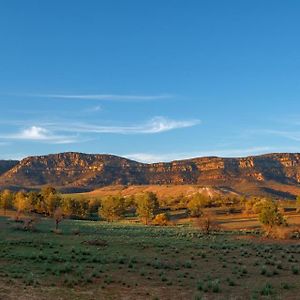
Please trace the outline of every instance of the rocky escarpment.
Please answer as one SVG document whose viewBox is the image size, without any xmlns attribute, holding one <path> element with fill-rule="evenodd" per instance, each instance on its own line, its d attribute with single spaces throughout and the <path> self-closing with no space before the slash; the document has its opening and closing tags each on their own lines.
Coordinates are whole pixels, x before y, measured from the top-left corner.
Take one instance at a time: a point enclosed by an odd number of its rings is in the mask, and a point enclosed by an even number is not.
<svg viewBox="0 0 300 300">
<path fill-rule="evenodd" d="M 71 153 L 65 153 L 42 156 L 29 157 L 22 160 L 22 161 L 0 177 L 0 185 L 28 186 L 32 187 L 49 184 L 56 186 L 75 186 L 89 187 L 95 184 L 99 186 L 114 184 L 124 184 L 128 182 L 132 182 L 136 183 L 134 171 L 138 165 L 144 165 L 124 158 L 111 155 L 94 155 L 69 152 Z"/>
<path fill-rule="evenodd" d="M 74 189 L 82 188 L 91 190 L 100 187 L 110 185 L 140 185 L 193 184 L 216 186 L 226 186 L 231 187 L 240 183 L 264 183 L 272 181 L 281 184 L 298 186 L 300 182 L 300 154 L 279 153 L 241 158 L 230 158 L 208 157 L 190 159 L 165 163 L 144 164 L 124 158 L 112 155 L 86 154 L 70 152 L 43 156 L 35 156 L 26 158 L 19 162 L 2 164 L 10 170 L 5 170 L 0 177 L 0 187 L 38 187 L 49 184 L 59 187 Z"/>
</svg>

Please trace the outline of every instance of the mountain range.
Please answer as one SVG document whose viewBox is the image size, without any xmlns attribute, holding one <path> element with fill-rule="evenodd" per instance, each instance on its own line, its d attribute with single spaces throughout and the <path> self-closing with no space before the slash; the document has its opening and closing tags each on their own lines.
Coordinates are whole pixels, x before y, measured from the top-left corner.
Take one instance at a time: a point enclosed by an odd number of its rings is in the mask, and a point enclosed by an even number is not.
<svg viewBox="0 0 300 300">
<path fill-rule="evenodd" d="M 239 158 L 204 157 L 168 162 L 147 164 L 112 155 L 102 154 L 87 154 L 72 152 L 65 153 L 53 154 L 42 156 L 33 156 L 25 158 L 20 161 L 10 161 L 4 160 L 0 161 L 0 187 L 14 189 L 36 189 L 46 185 L 52 185 L 63 191 L 89 191 L 106 186 L 117 185 L 190 185 L 205 186 L 221 188 L 241 194 L 266 194 L 286 198 L 293 198 L 300 193 L 300 153 L 277 153 Z"/>
</svg>

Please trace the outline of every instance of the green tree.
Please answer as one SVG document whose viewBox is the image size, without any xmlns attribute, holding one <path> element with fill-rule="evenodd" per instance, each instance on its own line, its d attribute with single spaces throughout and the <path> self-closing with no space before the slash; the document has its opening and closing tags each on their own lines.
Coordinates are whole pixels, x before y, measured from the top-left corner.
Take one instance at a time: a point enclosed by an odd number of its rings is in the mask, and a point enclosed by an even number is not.
<svg viewBox="0 0 300 300">
<path fill-rule="evenodd" d="M 153 217 L 159 207 L 159 205 L 157 197 L 153 192 L 148 192 L 144 194 L 143 194 L 136 199 L 137 211 L 137 213 L 141 220 L 147 225 L 149 222 Z"/>
<path fill-rule="evenodd" d="M 82 218 L 84 218 L 89 214 L 89 210 L 90 208 L 88 199 L 84 198 L 77 199 L 75 198 L 63 198 L 62 201 L 61 205 L 64 215 L 69 216 L 74 216 Z"/>
<path fill-rule="evenodd" d="M 44 209 L 44 213 L 45 213 L 52 216 L 57 208 L 61 206 L 62 199 L 60 195 L 56 193 L 51 193 L 46 196 L 46 198 L 44 195 L 43 199 Z"/>
<path fill-rule="evenodd" d="M 77 202 L 75 198 L 64 197 L 62 200 L 61 207 L 64 215 L 69 216 L 75 216 L 77 211 Z"/>
<path fill-rule="evenodd" d="M 97 214 L 101 205 L 101 200 L 97 198 L 91 198 L 88 202 L 88 213 L 91 215 Z"/>
<path fill-rule="evenodd" d="M 278 206 L 276 202 L 270 199 L 264 201 L 261 205 L 261 209 L 259 215 L 259 221 L 266 227 L 270 230 L 271 229 L 275 226 L 282 226 L 286 225 L 286 221 L 282 214 L 280 212 L 278 208 Z"/>
<path fill-rule="evenodd" d="M 12 208 L 13 204 L 13 193 L 8 190 L 4 190 L 0 195 L 0 206 L 3 210 L 4 215 L 6 215 L 6 211 L 11 208 Z"/>
<path fill-rule="evenodd" d="M 202 194 L 198 193 L 194 195 L 189 202 L 188 201 L 187 207 L 189 211 L 191 216 L 196 217 L 197 217 L 201 216 L 203 208 L 208 207 L 210 204 L 210 199 Z"/>
<path fill-rule="evenodd" d="M 33 211 L 37 212 L 38 213 L 43 213 L 43 208 L 44 210 L 43 203 L 43 198 L 41 194 L 35 191 L 30 191 L 27 195 L 28 202 Z"/>
<path fill-rule="evenodd" d="M 99 216 L 104 219 L 110 222 L 117 220 L 121 218 L 124 212 L 124 198 L 120 196 L 109 196 L 101 200 L 101 206 L 99 209 Z"/>
</svg>

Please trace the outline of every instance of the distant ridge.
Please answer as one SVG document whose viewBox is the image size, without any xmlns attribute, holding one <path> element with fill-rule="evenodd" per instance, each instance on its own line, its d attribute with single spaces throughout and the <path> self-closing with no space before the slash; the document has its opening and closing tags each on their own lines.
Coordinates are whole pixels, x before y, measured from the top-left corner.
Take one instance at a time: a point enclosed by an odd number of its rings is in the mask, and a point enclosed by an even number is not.
<svg viewBox="0 0 300 300">
<path fill-rule="evenodd" d="M 0 161 L 0 187 L 17 189 L 26 188 L 36 188 L 50 184 L 58 188 L 71 191 L 90 190 L 111 185 L 196 185 L 224 187 L 240 193 L 255 193 L 272 194 L 282 197 L 291 198 L 300 192 L 300 153 L 277 153 L 237 158 L 204 157 L 181 160 L 163 163 L 146 164 L 113 155 L 103 154 L 88 154 L 72 152 L 63 153 L 28 157 L 20 161 Z"/>
</svg>

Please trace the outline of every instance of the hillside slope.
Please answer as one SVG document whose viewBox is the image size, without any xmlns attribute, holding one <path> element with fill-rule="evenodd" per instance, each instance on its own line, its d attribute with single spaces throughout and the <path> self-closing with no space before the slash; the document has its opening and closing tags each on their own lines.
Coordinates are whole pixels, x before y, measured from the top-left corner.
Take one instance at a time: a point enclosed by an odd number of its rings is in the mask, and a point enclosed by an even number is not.
<svg viewBox="0 0 300 300">
<path fill-rule="evenodd" d="M 0 175 L 4 174 L 6 172 L 15 166 L 20 162 L 16 160 L 0 160 Z"/>
</svg>

